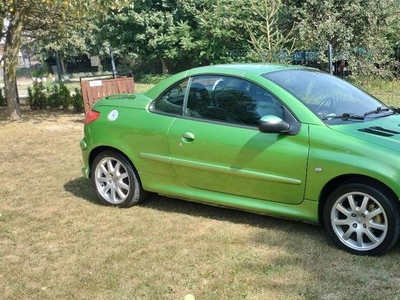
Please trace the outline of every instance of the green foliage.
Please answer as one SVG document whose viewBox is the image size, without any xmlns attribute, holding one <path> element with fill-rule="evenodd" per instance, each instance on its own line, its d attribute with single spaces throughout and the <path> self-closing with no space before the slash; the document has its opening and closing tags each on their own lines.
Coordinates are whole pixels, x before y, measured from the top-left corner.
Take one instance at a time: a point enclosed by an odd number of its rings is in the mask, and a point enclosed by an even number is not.
<svg viewBox="0 0 400 300">
<path fill-rule="evenodd" d="M 256 57 L 256 60 L 260 61 L 269 62 L 286 63 L 291 61 L 291 55 L 294 51 L 295 39 L 293 36 L 293 27 L 287 32 L 285 32 L 284 26 L 281 25 L 282 21 L 280 13 L 282 9 L 281 0 L 271 1 L 264 0 L 264 3 L 260 4 L 261 1 L 251 0 L 251 11 L 250 15 L 253 17 L 245 24 L 250 34 L 250 42 L 252 46 L 251 55 Z"/>
<path fill-rule="evenodd" d="M 184 0 L 132 1 L 117 2 L 93 1 L 70 1 L 70 5 L 63 7 L 68 1 L 38 0 L 34 4 L 35 9 L 25 23 L 25 33 L 29 38 L 24 40 L 24 49 L 32 52 L 54 57 L 54 51 L 57 50 L 65 66 L 72 55 L 108 55 L 109 46 L 113 47 L 116 57 L 137 69 L 145 62 L 146 70 L 157 73 L 162 65 L 164 74 L 173 73 L 194 66 L 221 63 L 260 61 L 276 62 L 289 59 L 291 50 L 295 49 L 319 52 L 320 63 L 327 63 L 326 50 L 328 42 L 333 45 L 335 59 L 347 58 L 354 74 L 369 74 L 386 76 L 395 57 L 393 53 L 400 37 L 399 0 L 378 1 L 374 0 L 331 0 L 327 1 L 307 0 L 220 0 L 216 1 Z M 105 5 L 104 9 L 94 9 L 100 5 Z"/>
<path fill-rule="evenodd" d="M 72 97 L 70 92 L 66 86 L 62 84 L 60 85 L 56 84 L 51 86 L 45 87 L 42 82 L 34 83 L 33 87 L 28 87 L 28 97 L 27 102 L 31 109 L 43 109 L 47 108 L 54 109 L 68 109 L 71 105 L 78 112 L 82 111 L 83 107 L 82 97 L 77 88 L 75 91 L 75 95 Z M 77 103 L 80 99 L 81 104 Z"/>
<path fill-rule="evenodd" d="M 386 70 L 381 66 L 390 64 L 393 47 L 392 41 L 398 40 L 399 34 L 399 0 L 382 1 L 370 0 L 341 0 L 327 1 L 305 0 L 284 0 L 286 16 L 290 23 L 295 25 L 295 34 L 297 38 L 297 48 L 321 52 L 320 59 L 326 62 L 326 51 L 328 42 L 332 45 L 335 59 L 348 59 L 353 75 L 382 75 Z M 382 68 L 375 68 L 378 63 Z"/>
<path fill-rule="evenodd" d="M 112 9 L 116 12 L 123 7 L 132 3 L 128 0 L 116 1 L 90 0 L 86 1 L 76 0 L 36 0 L 29 4 L 21 5 L 22 9 L 26 9 L 30 16 L 25 22 L 24 31 L 23 49 L 27 52 L 33 54 L 43 54 L 46 58 L 50 56 L 54 56 L 54 51 L 58 50 L 61 58 L 67 60 L 71 57 L 80 55 L 83 53 L 88 54 L 91 52 L 98 54 L 94 51 L 99 46 L 96 38 L 94 34 L 97 28 L 95 20 L 101 20 L 103 16 L 107 13 L 107 9 Z M 32 38 L 36 41 L 32 44 Z"/>
<path fill-rule="evenodd" d="M 33 84 L 33 88 L 29 87 L 28 88 L 28 97 L 27 102 L 30 107 L 32 110 L 41 109 L 45 108 L 47 104 L 48 100 L 48 96 L 46 90 L 46 88 L 44 87 L 42 82 L 36 82 Z"/>
<path fill-rule="evenodd" d="M 52 87 L 47 89 L 48 97 L 47 105 L 51 108 L 62 109 L 67 109 L 72 103 L 72 98 L 70 94 L 70 92 L 66 86 L 62 84 L 60 85 L 55 84 Z"/>
<path fill-rule="evenodd" d="M 334 0 L 328 1 L 306 0 L 236 0 L 203 1 L 197 0 L 162 0 L 136 2 L 119 13 L 110 14 L 101 23 L 102 40 L 108 40 L 123 56 L 135 57 L 136 61 L 146 59 L 161 62 L 165 70 L 175 71 L 197 65 L 251 61 L 289 61 L 291 52 L 295 49 L 318 52 L 320 63 L 324 65 L 327 61 L 326 51 L 328 43 L 332 44 L 334 51 L 334 59 L 347 59 L 354 74 L 373 74 L 386 77 L 389 69 L 382 67 L 391 65 L 393 58 L 393 50 L 400 37 L 399 0 L 380 1 L 370 0 Z"/>
<path fill-rule="evenodd" d="M 160 82 L 162 80 L 168 77 L 168 75 L 155 75 L 150 74 L 142 76 L 138 79 L 141 82 L 139 83 L 148 84 L 156 84 Z"/>
<path fill-rule="evenodd" d="M 54 85 L 51 87 L 47 87 L 46 92 L 48 96 L 47 101 L 47 105 L 51 108 L 59 108 L 61 105 L 62 100 L 61 99 L 59 92 L 59 87 L 58 85 Z"/>
<path fill-rule="evenodd" d="M 107 12 L 108 7 L 117 10 L 126 5 L 131 4 L 130 0 L 109 1 L 99 0 L 89 0 L 85 1 L 77 0 L 44 0 L 26 1 L 9 0 L 1 2 L 0 9 L 0 40 L 4 41 L 4 54 L 2 59 L 4 68 L 4 82 L 8 97 L 8 101 L 12 104 L 9 111 L 11 120 L 17 120 L 22 117 L 17 104 L 16 89 L 16 71 L 18 60 L 18 54 L 21 47 L 23 34 L 26 38 L 25 45 L 33 45 L 37 44 L 42 45 L 41 50 L 57 50 L 64 49 L 68 46 L 80 45 L 82 40 L 85 46 L 90 45 L 93 40 L 86 37 L 85 32 L 92 28 L 93 19 L 98 19 Z M 83 33 L 79 40 L 74 36 L 75 32 Z M 88 50 L 80 48 L 80 51 Z M 31 94 L 36 94 L 33 90 Z"/>
<path fill-rule="evenodd" d="M 175 60 L 179 60 L 185 57 L 187 52 L 191 50 L 194 46 L 191 42 L 191 26 L 188 25 L 188 16 L 183 15 L 182 11 L 174 1 L 164 0 L 158 2 L 153 1 L 139 2 L 126 8 L 118 14 L 109 14 L 106 19 L 99 24 L 101 28 L 100 32 L 102 40 L 108 40 L 113 47 L 126 55 L 132 53 L 149 58 L 156 59 L 162 63 L 164 73 L 168 73 L 171 62 Z"/>
<path fill-rule="evenodd" d="M 35 68 L 31 73 L 31 77 L 36 78 L 43 78 L 48 76 L 49 75 L 49 71 L 47 65 L 43 64 L 45 65 L 38 67 L 40 68 Z"/>
<path fill-rule="evenodd" d="M 198 65 L 220 63 L 245 62 L 249 60 L 248 54 L 251 48 L 249 42 L 250 36 L 245 24 L 253 19 L 250 8 L 251 4 L 251 0 L 242 0 L 234 1 L 230 0 L 210 1 L 202 3 L 200 1 L 192 0 L 191 2 L 195 9 L 186 8 L 191 11 L 196 22 L 196 29 L 194 33 L 194 39 L 197 43 L 196 48 L 195 61 Z"/>
<path fill-rule="evenodd" d="M 6 106 L 7 104 L 5 97 L 3 93 L 3 89 L 1 87 L 0 89 L 0 106 Z"/>
<path fill-rule="evenodd" d="M 78 113 L 83 112 L 84 108 L 83 104 L 83 100 L 81 92 L 78 88 L 75 88 L 75 92 L 73 96 L 72 97 L 72 103 L 71 103 L 75 111 L 76 112 Z"/>
<path fill-rule="evenodd" d="M 245 21 L 249 16 L 250 0 L 239 0 L 235 1 L 229 0 L 210 1 L 190 0 L 163 0 L 138 2 L 117 14 L 109 14 L 107 18 L 101 22 L 101 40 L 108 40 L 115 49 L 119 49 L 121 54 L 140 57 L 156 60 L 162 63 L 164 73 L 185 69 L 194 65 L 203 65 L 213 63 L 242 62 L 246 61 L 249 50 L 249 35 L 245 26 Z"/>
</svg>

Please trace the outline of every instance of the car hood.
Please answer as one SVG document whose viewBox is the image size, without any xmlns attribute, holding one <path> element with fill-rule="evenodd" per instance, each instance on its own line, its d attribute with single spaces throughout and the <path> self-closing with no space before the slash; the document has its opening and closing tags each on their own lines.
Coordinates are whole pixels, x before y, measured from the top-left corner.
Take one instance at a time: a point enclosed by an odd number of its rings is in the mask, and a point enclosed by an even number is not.
<svg viewBox="0 0 400 300">
<path fill-rule="evenodd" d="M 330 126 L 333 130 L 338 131 L 356 138 L 379 145 L 396 151 L 400 152 L 400 115 L 386 116 L 388 117 L 377 118 L 370 121 L 341 125 L 334 125 Z"/>
</svg>

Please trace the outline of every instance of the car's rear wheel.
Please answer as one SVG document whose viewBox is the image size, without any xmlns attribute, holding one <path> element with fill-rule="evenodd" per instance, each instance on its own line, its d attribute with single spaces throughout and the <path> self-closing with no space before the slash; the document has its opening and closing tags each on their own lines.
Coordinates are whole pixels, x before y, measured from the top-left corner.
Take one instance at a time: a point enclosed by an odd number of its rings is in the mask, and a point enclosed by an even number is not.
<svg viewBox="0 0 400 300">
<path fill-rule="evenodd" d="M 145 193 L 142 188 L 138 175 L 129 161 L 122 155 L 116 152 L 110 151 L 105 151 L 96 156 L 92 164 L 91 173 L 92 184 L 100 201 L 104 204 L 123 208 L 130 207 L 141 202 L 145 198 Z"/>
<path fill-rule="evenodd" d="M 394 198 L 391 194 L 384 189 L 378 189 L 364 184 L 354 183 L 350 183 L 340 187 L 332 193 L 328 199 L 323 211 L 324 224 L 327 231 L 332 240 L 341 248 L 355 254 L 366 255 L 381 255 L 388 251 L 397 241 L 399 237 L 400 225 L 400 216 L 398 200 Z"/>
</svg>

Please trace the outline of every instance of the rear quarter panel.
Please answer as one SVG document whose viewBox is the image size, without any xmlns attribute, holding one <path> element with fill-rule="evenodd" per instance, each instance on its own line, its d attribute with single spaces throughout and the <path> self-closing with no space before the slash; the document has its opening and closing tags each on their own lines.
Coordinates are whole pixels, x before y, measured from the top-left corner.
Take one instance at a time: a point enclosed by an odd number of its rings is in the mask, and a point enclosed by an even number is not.
<svg viewBox="0 0 400 300">
<path fill-rule="evenodd" d="M 139 154 L 143 152 L 150 153 L 155 152 L 168 156 L 169 152 L 167 141 L 167 132 L 175 117 L 157 115 L 150 113 L 145 106 L 137 104 L 133 105 L 128 104 L 123 100 L 111 101 L 98 102 L 94 109 L 100 112 L 100 117 L 95 121 L 85 126 L 85 139 L 88 146 L 87 152 L 90 153 L 101 147 L 108 147 L 116 149 L 126 155 L 132 162 L 139 173 L 144 172 L 149 172 L 166 176 L 176 176 L 174 169 L 170 166 L 165 164 L 161 165 L 155 162 L 144 161 L 140 158 Z M 114 120 L 110 120 L 108 117 L 112 111 L 117 111 L 118 117 Z"/>
</svg>

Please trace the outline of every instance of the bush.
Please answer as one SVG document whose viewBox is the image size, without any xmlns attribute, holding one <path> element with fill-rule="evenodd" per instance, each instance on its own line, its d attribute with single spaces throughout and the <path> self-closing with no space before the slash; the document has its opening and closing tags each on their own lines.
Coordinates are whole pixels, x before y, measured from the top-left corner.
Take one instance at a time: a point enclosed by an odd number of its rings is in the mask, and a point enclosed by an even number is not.
<svg viewBox="0 0 400 300">
<path fill-rule="evenodd" d="M 46 107 L 48 103 L 48 98 L 47 91 L 41 82 L 36 82 L 33 84 L 33 88 L 29 87 L 28 88 L 28 97 L 27 102 L 31 109 L 33 110 L 46 108 Z"/>
<path fill-rule="evenodd" d="M 60 87 L 59 91 L 59 95 L 61 102 L 61 108 L 64 109 L 68 109 L 69 107 L 72 103 L 72 99 L 71 94 L 67 87 L 63 84 L 61 84 Z"/>
<path fill-rule="evenodd" d="M 72 98 L 70 92 L 67 87 L 63 84 L 58 85 L 56 84 L 51 87 L 52 88 L 47 88 L 47 93 L 49 94 L 48 98 L 48 102 L 47 104 L 50 108 L 63 109 L 68 109 L 72 102 Z"/>
<path fill-rule="evenodd" d="M 50 88 L 51 87 L 47 87 L 47 94 L 49 94 L 47 104 L 50 108 L 60 108 L 61 104 L 61 98 L 59 94 L 59 87 L 58 85 L 54 85 Z"/>
<path fill-rule="evenodd" d="M 3 89 L 0 88 L 0 106 L 6 106 L 7 104 L 6 99 L 3 93 Z"/>
<path fill-rule="evenodd" d="M 83 100 L 81 92 L 78 88 L 75 88 L 75 93 L 72 97 L 72 103 L 71 103 L 76 113 L 77 112 L 83 112 L 84 108 L 83 104 Z"/>
<path fill-rule="evenodd" d="M 48 66 L 46 65 L 42 65 L 44 66 L 37 67 L 31 72 L 31 76 L 35 78 L 43 78 L 48 76 L 49 74 Z"/>
<path fill-rule="evenodd" d="M 44 87 L 43 83 L 39 82 L 34 82 L 33 88 L 28 86 L 28 97 L 27 102 L 31 109 L 42 109 L 46 108 L 61 109 L 68 109 L 72 104 L 76 111 L 77 110 L 75 102 L 79 101 L 71 96 L 70 92 L 67 87 L 63 84 L 59 85 L 55 84 L 46 88 Z"/>
</svg>

